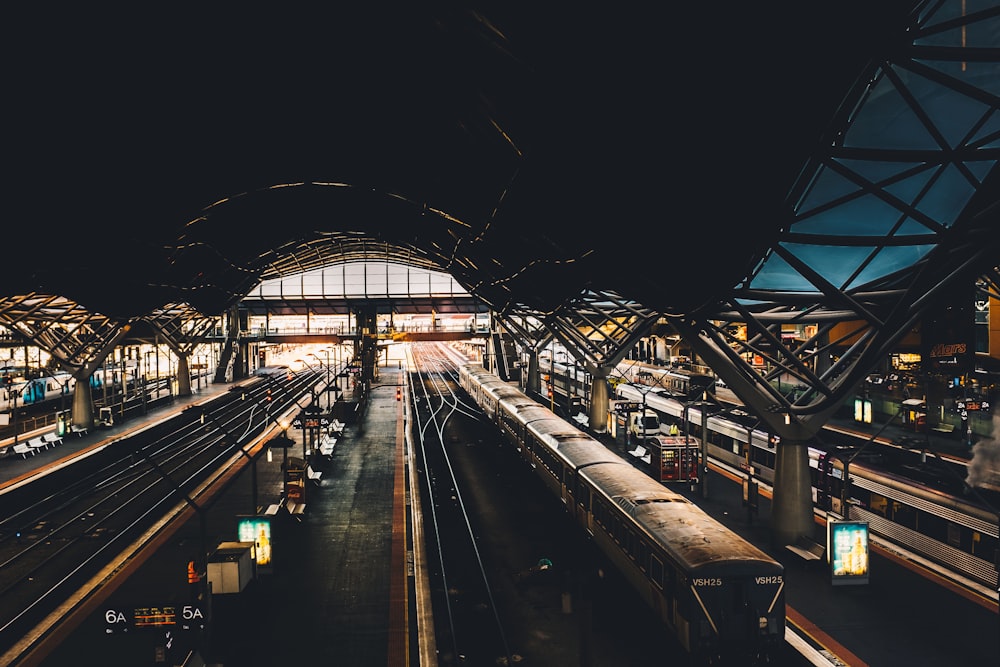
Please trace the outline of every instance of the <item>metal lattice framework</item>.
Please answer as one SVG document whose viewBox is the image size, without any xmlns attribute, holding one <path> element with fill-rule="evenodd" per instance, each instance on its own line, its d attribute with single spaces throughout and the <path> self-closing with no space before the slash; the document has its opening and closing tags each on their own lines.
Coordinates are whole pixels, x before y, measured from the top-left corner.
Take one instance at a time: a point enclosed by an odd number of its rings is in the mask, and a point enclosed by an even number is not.
<svg viewBox="0 0 1000 667">
<path fill-rule="evenodd" d="M 795 216 L 751 275 L 712 310 L 673 318 L 672 323 L 745 401 L 762 413 L 776 432 L 800 439 L 815 432 L 864 376 L 886 356 L 894 344 L 951 290 L 971 286 L 980 275 L 995 274 L 1000 250 L 1000 206 L 989 190 L 996 185 L 1000 143 L 1000 50 L 997 39 L 1000 10 L 995 3 L 927 2 L 918 7 L 909 32 L 913 42 L 895 59 L 873 63 L 838 115 L 826 147 L 807 164 L 789 197 Z M 783 326 L 813 324 L 813 335 L 789 345 L 781 336 Z M 772 383 L 781 375 L 808 389 L 804 392 L 784 393 Z M 752 355 L 766 360 L 766 371 L 760 374 L 747 361 Z M 746 324 L 746 336 L 734 336 L 735 325 Z M 848 350 L 833 360 L 828 352 L 835 347 Z"/>
</svg>

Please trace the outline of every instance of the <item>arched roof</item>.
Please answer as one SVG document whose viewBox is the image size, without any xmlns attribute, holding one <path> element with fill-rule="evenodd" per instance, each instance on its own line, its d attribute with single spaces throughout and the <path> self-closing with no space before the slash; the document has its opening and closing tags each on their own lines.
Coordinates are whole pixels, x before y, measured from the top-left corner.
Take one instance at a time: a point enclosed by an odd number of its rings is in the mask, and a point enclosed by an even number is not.
<svg viewBox="0 0 1000 667">
<path fill-rule="evenodd" d="M 901 266 L 920 257 L 910 237 L 949 228 L 937 211 L 989 210 L 990 201 L 974 196 L 996 170 L 986 158 L 971 166 L 967 151 L 996 151 L 997 2 L 941 2 L 729 2 L 655 7 L 441 4 L 425 8 L 326 10 L 321 14 L 260 8 L 236 15 L 210 10 L 123 22 L 87 10 L 40 17 L 21 7 L 8 61 L 13 64 L 7 156 L 15 170 L 6 183 L 3 207 L 9 247 L 3 293 L 61 293 L 100 313 L 129 318 L 168 303 L 187 302 L 206 314 L 219 313 L 262 279 L 366 255 L 447 271 L 494 307 L 548 312 L 592 289 L 616 292 L 657 311 L 686 312 L 718 303 L 737 284 L 751 301 L 788 290 L 790 257 L 818 269 L 819 280 L 793 287 L 817 296 L 816 282 L 842 287 L 886 278 L 881 259 L 896 254 Z M 899 231 L 880 220 L 858 234 L 825 211 L 832 200 L 895 214 Z M 879 100 L 875 122 L 837 137 L 862 107 L 838 105 L 853 90 L 867 90 L 854 103 Z M 911 49 L 918 22 L 930 27 L 918 58 L 890 72 L 879 65 Z M 965 199 L 939 195 L 941 182 L 966 184 Z M 920 145 L 871 144 L 873 136 Z M 868 88 L 851 86 L 858 77 L 877 77 Z M 799 251 L 803 244 L 842 253 Z M 842 149 L 835 156 L 819 150 L 830 143 Z M 963 113 L 950 120 L 957 98 Z"/>
</svg>

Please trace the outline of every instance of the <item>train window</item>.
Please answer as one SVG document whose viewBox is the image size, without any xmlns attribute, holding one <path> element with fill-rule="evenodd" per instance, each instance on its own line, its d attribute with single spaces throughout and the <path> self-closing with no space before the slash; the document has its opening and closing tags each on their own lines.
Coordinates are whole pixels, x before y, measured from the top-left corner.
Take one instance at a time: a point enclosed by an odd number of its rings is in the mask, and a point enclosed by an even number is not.
<svg viewBox="0 0 1000 667">
<path fill-rule="evenodd" d="M 878 494 L 871 493 L 869 509 L 873 512 L 877 513 L 885 517 L 887 516 L 888 508 L 888 501 L 886 497 Z"/>
<path fill-rule="evenodd" d="M 662 590 L 663 588 L 663 563 L 657 556 L 653 555 L 650 559 L 649 570 L 649 577 L 653 584 Z"/>
<path fill-rule="evenodd" d="M 625 528 L 623 523 L 617 515 L 613 520 L 613 536 L 616 542 L 620 545 L 624 543 L 625 533 Z"/>
<path fill-rule="evenodd" d="M 952 546 L 957 548 L 961 548 L 961 534 L 962 530 L 960 526 L 951 522 L 947 522 L 947 543 Z"/>
<path fill-rule="evenodd" d="M 606 517 L 607 510 L 604 502 L 599 500 L 593 504 L 593 516 L 596 523 L 602 526 L 605 526 L 607 521 Z"/>
<path fill-rule="evenodd" d="M 635 533 L 631 530 L 627 530 L 625 534 L 625 550 L 627 554 L 632 560 L 636 559 L 638 551 L 638 541 Z"/>
<path fill-rule="evenodd" d="M 918 522 L 918 514 L 916 510 L 899 502 L 892 502 L 892 513 L 891 520 L 898 524 L 915 530 L 919 529 Z"/>
<path fill-rule="evenodd" d="M 641 570 L 648 571 L 649 548 L 648 544 L 644 540 L 640 540 L 639 543 L 637 558 L 637 563 Z"/>
</svg>

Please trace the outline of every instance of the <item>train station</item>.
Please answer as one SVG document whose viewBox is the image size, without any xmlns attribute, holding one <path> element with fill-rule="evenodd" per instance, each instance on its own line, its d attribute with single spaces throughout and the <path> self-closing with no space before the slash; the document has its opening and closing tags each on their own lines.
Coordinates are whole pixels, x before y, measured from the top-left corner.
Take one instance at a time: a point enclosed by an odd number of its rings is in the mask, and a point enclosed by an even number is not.
<svg viewBox="0 0 1000 667">
<path fill-rule="evenodd" d="M 217 665 L 498 665 L 780 664 L 789 666 L 996 663 L 1000 557 L 1000 433 L 994 416 L 1000 378 L 1000 150 L 996 3 L 904 0 L 874 8 L 862 2 L 675 11 L 580 13 L 453 7 L 292 18 L 205 16 L 195 25 L 150 28 L 125 61 L 95 44 L 128 44 L 133 37 L 59 19 L 40 41 L 93 74 L 93 90 L 67 104 L 54 91 L 79 87 L 72 72 L 27 62 L 17 124 L 25 130 L 10 149 L 20 168 L 5 199 L 11 252 L 0 290 L 0 591 L 0 662 L 13 665 Z M 654 105 L 651 83 L 667 74 L 691 104 Z M 183 34 L 212 47 L 196 53 L 177 46 Z M 45 74 L 67 86 L 35 86 Z"/>
</svg>

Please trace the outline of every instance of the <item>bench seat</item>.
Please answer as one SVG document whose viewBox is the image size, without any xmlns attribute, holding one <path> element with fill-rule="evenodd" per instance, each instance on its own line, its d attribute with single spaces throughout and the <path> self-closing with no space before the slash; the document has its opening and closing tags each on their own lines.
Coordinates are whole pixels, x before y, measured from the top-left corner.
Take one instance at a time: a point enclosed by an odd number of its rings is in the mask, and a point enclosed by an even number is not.
<svg viewBox="0 0 1000 667">
<path fill-rule="evenodd" d="M 75 434 L 79 437 L 82 437 L 90 431 L 87 427 L 75 424 L 70 425 L 70 431 Z"/>
<path fill-rule="evenodd" d="M 43 451 L 49 448 L 50 444 L 44 440 L 41 436 L 37 436 L 39 437 L 32 438 L 28 441 L 27 445 L 36 451 Z"/>
<path fill-rule="evenodd" d="M 953 433 L 955 429 L 955 425 L 948 423 L 941 423 L 936 426 L 932 428 L 932 430 L 941 433 Z"/>
<path fill-rule="evenodd" d="M 315 482 L 318 486 L 321 482 L 321 480 L 323 473 L 320 471 L 316 471 L 309 465 L 306 469 L 306 475 L 309 480 Z"/>
<path fill-rule="evenodd" d="M 802 535 L 795 543 L 785 545 L 786 549 L 802 558 L 806 561 L 817 561 L 822 559 L 824 555 L 825 547 Z"/>
<path fill-rule="evenodd" d="M 23 443 L 20 443 L 13 445 L 12 450 L 15 455 L 19 455 L 25 460 L 29 455 L 34 456 L 37 452 L 36 448 L 31 447 L 27 444 Z"/>
<path fill-rule="evenodd" d="M 297 516 L 301 516 L 305 513 L 306 503 L 286 502 L 286 508 L 290 515 Z"/>
<path fill-rule="evenodd" d="M 48 443 L 55 445 L 62 444 L 64 439 L 53 432 L 49 432 L 44 434 L 43 434 L 42 438 Z"/>
</svg>

